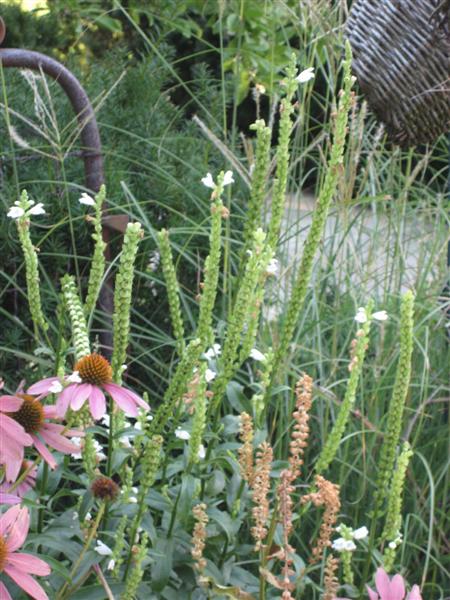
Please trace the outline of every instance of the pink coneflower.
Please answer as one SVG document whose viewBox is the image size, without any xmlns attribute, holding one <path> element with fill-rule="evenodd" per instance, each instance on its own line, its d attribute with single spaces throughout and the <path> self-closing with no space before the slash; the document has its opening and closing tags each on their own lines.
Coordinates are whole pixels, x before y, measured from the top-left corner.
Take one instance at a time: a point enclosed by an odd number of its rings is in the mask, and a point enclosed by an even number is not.
<svg viewBox="0 0 450 600">
<path fill-rule="evenodd" d="M 21 468 L 18 477 L 22 477 L 23 473 L 28 472 L 22 482 L 13 489 L 13 493 L 19 497 L 18 500 L 20 503 L 20 499 L 31 489 L 34 488 L 36 480 L 37 472 L 37 467 L 35 466 L 30 469 L 33 463 L 31 461 L 23 460 Z M 12 486 L 12 484 L 4 480 L 0 485 L 0 497 L 1 499 L 1 494 L 10 494 L 10 490 Z M 0 499 L 0 505 L 2 503 Z"/>
<path fill-rule="evenodd" d="M 19 410 L 23 402 L 23 400 L 15 396 L 4 395 L 0 397 L 0 464 L 4 465 L 6 478 L 10 481 L 14 481 L 17 478 L 24 455 L 24 446 L 30 446 L 33 442 L 31 436 L 27 433 L 22 425 L 14 419 L 14 413 Z"/>
<path fill-rule="evenodd" d="M 79 452 L 79 447 L 67 439 L 67 437 L 75 436 L 80 437 L 84 435 L 83 432 L 72 430 L 66 430 L 63 425 L 48 422 L 46 419 L 52 419 L 57 418 L 56 410 L 54 406 L 43 406 L 39 400 L 28 394 L 18 394 L 17 399 L 21 400 L 20 408 L 14 412 L 10 414 L 11 419 L 21 425 L 27 434 L 31 437 L 33 445 L 42 457 L 49 465 L 52 469 L 58 466 L 54 458 L 47 448 L 46 444 L 60 452 L 67 454 Z M 19 473 L 22 463 L 23 457 L 21 457 L 14 469 L 16 473 Z M 6 473 L 6 478 L 9 482 L 13 480 Z"/>
<path fill-rule="evenodd" d="M 56 390 L 60 380 L 56 377 L 48 378 L 38 382 L 29 388 L 28 393 L 46 395 L 50 393 L 59 393 L 56 405 L 57 413 L 61 418 L 65 415 L 69 407 L 75 411 L 79 410 L 88 399 L 91 414 L 95 421 L 101 418 L 106 414 L 106 401 L 104 392 L 107 392 L 120 408 L 129 415 L 134 417 L 138 417 L 138 406 L 149 410 L 148 404 L 132 391 L 112 382 L 112 370 L 108 361 L 101 355 L 94 353 L 82 358 L 76 362 L 73 374 L 65 379 L 70 384 L 62 390 Z"/>
<path fill-rule="evenodd" d="M 18 548 L 22 546 L 27 536 L 30 522 L 28 509 L 14 506 L 0 517 L 0 573 L 4 572 L 20 587 L 35 600 L 48 600 L 48 596 L 40 585 L 30 575 L 48 576 L 51 570 L 48 564 L 39 558 L 28 554 L 15 552 Z M 13 600 L 4 584 L 0 581 L 0 599 L 5 600 Z"/>
<path fill-rule="evenodd" d="M 404 579 L 400 574 L 396 574 L 391 580 L 384 569 L 378 567 L 375 577 L 375 581 L 377 592 L 373 591 L 368 585 L 367 588 L 370 600 L 404 600 L 406 591 Z M 422 600 L 420 590 L 418 586 L 414 585 L 407 597 L 406 600 Z"/>
</svg>

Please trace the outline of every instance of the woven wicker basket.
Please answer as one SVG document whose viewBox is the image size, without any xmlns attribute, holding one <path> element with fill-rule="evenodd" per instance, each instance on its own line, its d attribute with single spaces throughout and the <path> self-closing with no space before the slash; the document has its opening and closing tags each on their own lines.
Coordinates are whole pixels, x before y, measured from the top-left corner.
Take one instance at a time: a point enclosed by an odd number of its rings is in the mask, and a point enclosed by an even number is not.
<svg viewBox="0 0 450 600">
<path fill-rule="evenodd" d="M 355 0 L 347 22 L 346 34 L 351 44 L 354 58 L 353 69 L 362 90 L 378 118 L 385 123 L 387 134 L 392 141 L 402 146 L 410 146 L 434 141 L 440 134 L 448 130 L 450 112 L 449 73 L 450 40 L 449 33 L 449 0 Z"/>
</svg>

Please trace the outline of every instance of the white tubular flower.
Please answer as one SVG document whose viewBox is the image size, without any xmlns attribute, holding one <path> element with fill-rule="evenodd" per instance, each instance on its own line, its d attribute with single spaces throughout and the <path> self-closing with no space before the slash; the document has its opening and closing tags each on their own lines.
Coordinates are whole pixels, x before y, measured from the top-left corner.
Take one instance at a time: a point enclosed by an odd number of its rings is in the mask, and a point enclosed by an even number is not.
<svg viewBox="0 0 450 600">
<path fill-rule="evenodd" d="M 255 348 L 253 348 L 250 352 L 250 358 L 251 358 L 256 361 L 260 362 L 264 362 L 266 360 L 266 356 L 257 349 Z"/>
<path fill-rule="evenodd" d="M 363 526 L 353 531 L 353 538 L 357 540 L 361 540 L 366 538 L 368 536 L 369 532 L 367 526 Z"/>
<path fill-rule="evenodd" d="M 225 172 L 223 180 L 223 186 L 229 185 L 233 183 L 234 183 L 233 172 L 230 170 L 229 170 Z"/>
<path fill-rule="evenodd" d="M 111 571 L 114 570 L 115 565 L 115 561 L 114 559 L 110 559 L 107 566 L 107 570 Z"/>
<path fill-rule="evenodd" d="M 71 442 L 81 450 L 82 446 L 82 441 L 80 437 L 71 437 Z M 81 452 L 79 451 L 77 452 L 71 453 L 71 457 L 77 460 L 81 460 L 82 459 Z"/>
<path fill-rule="evenodd" d="M 191 436 L 189 432 L 178 427 L 175 431 L 175 435 L 178 439 L 185 440 L 189 440 Z"/>
<path fill-rule="evenodd" d="M 78 371 L 74 371 L 71 375 L 67 377 L 67 381 L 71 383 L 81 383 L 82 381 L 81 377 L 79 375 Z"/>
<path fill-rule="evenodd" d="M 309 81 L 315 77 L 314 68 L 315 67 L 310 67 L 300 72 L 298 76 L 296 77 L 296 81 L 299 83 L 305 83 Z"/>
<path fill-rule="evenodd" d="M 273 258 L 269 261 L 269 262 L 266 269 L 266 274 L 270 276 L 274 276 L 277 275 L 279 267 L 279 263 L 277 259 Z"/>
<path fill-rule="evenodd" d="M 341 537 L 339 538 L 338 538 L 332 542 L 332 548 L 337 551 L 340 552 L 344 550 L 347 542 L 348 541 Z"/>
<path fill-rule="evenodd" d="M 63 389 L 63 388 L 62 384 L 58 381 L 54 381 L 49 388 L 49 392 L 57 394 L 58 393 L 60 393 Z"/>
<path fill-rule="evenodd" d="M 207 383 L 209 383 L 214 380 L 217 374 L 213 371 L 210 369 L 206 369 L 205 374 L 205 379 Z"/>
<path fill-rule="evenodd" d="M 198 458 L 203 459 L 206 457 L 206 450 L 203 444 L 200 444 L 198 452 Z"/>
<path fill-rule="evenodd" d="M 95 206 L 95 200 L 88 194 L 84 192 L 78 200 L 80 204 L 90 206 Z"/>
<path fill-rule="evenodd" d="M 388 319 L 388 315 L 386 311 L 385 310 L 381 310 L 376 312 L 372 314 L 373 319 L 380 321 L 385 321 Z"/>
<path fill-rule="evenodd" d="M 105 544 L 99 540 L 97 540 L 96 545 L 94 549 L 99 555 L 104 556 L 109 556 L 113 554 L 113 552 L 111 548 L 110 548 Z"/>
<path fill-rule="evenodd" d="M 40 202 L 28 210 L 28 214 L 31 215 L 35 216 L 37 215 L 46 214 L 43 203 Z"/>
<path fill-rule="evenodd" d="M 18 206 L 14 206 L 9 209 L 9 210 L 7 214 L 8 217 L 13 219 L 17 219 L 23 216 L 25 213 L 24 209 Z"/>
<path fill-rule="evenodd" d="M 221 354 L 221 345 L 217 343 L 214 343 L 212 347 L 208 349 L 205 353 L 205 357 L 209 360 L 210 360 L 217 357 Z"/>
<path fill-rule="evenodd" d="M 354 320 L 361 324 L 366 322 L 367 320 L 367 316 L 366 311 L 364 307 L 359 307 L 355 316 Z"/>
<path fill-rule="evenodd" d="M 93 445 L 96 453 L 96 455 L 99 461 L 105 460 L 107 458 L 103 451 L 103 447 L 102 446 L 98 441 L 94 439 L 93 441 Z"/>
<path fill-rule="evenodd" d="M 209 171 L 206 176 L 201 179 L 202 184 L 206 187 L 211 189 L 215 189 L 216 186 L 211 173 Z"/>
<path fill-rule="evenodd" d="M 357 548 L 355 544 L 352 540 L 348 540 L 342 537 L 338 538 L 332 542 L 332 548 L 337 551 L 339 552 L 348 551 L 353 551 Z"/>
</svg>

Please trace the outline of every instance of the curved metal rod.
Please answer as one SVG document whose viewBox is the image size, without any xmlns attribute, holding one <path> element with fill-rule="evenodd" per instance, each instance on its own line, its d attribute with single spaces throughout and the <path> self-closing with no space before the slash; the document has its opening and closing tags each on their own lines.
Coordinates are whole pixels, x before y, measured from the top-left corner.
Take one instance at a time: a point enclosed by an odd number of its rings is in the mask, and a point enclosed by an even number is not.
<svg viewBox="0 0 450 600">
<path fill-rule="evenodd" d="M 69 99 L 78 119 L 83 150 L 83 156 L 85 172 L 86 187 L 94 193 L 98 192 L 104 181 L 103 160 L 101 152 L 101 141 L 94 111 L 86 92 L 76 77 L 65 67 L 57 61 L 45 55 L 34 51 L 10 48 L 0 48 L 0 60 L 2 67 L 8 68 L 13 67 L 30 69 L 43 72 L 59 83 Z M 127 217 L 110 217 L 103 220 L 102 236 L 106 244 L 105 254 L 108 261 L 110 258 L 110 228 L 123 232 L 128 221 Z M 110 276 L 100 291 L 100 305 L 110 320 L 113 312 L 113 289 Z M 110 354 L 112 343 L 111 327 L 101 333 L 101 342 L 106 355 Z M 0 44 L 4 38 L 6 29 L 3 21 L 0 16 Z"/>
<path fill-rule="evenodd" d="M 86 187 L 96 193 L 104 182 L 103 163 L 100 137 L 94 111 L 86 93 L 76 77 L 65 67 L 57 61 L 43 54 L 28 50 L 9 48 L 0 48 L 0 61 L 5 69 L 11 67 L 30 69 L 43 72 L 59 83 L 69 99 L 78 119 L 82 144 L 86 178 Z"/>
</svg>

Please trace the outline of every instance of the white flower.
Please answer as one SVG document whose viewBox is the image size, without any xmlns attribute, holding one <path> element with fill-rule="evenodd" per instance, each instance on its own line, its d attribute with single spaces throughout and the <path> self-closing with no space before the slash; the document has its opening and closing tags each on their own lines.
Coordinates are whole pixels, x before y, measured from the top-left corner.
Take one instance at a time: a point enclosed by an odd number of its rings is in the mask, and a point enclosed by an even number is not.
<svg viewBox="0 0 450 600">
<path fill-rule="evenodd" d="M 391 541 L 388 545 L 390 549 L 391 549 L 395 550 L 397 546 L 397 544 L 395 542 Z"/>
<path fill-rule="evenodd" d="M 90 512 L 87 512 L 85 516 L 85 520 L 87 521 L 91 521 L 92 520 L 92 516 Z"/>
<path fill-rule="evenodd" d="M 110 427 L 110 415 L 108 414 L 105 414 L 102 418 L 100 422 L 108 428 Z"/>
<path fill-rule="evenodd" d="M 234 183 L 233 172 L 230 170 L 229 170 L 225 172 L 223 179 L 223 186 L 225 186 Z"/>
<path fill-rule="evenodd" d="M 113 552 L 111 548 L 110 548 L 105 544 L 99 540 L 97 540 L 96 545 L 94 549 L 96 552 L 102 556 L 109 556 L 113 554 Z"/>
<path fill-rule="evenodd" d="M 208 368 L 205 372 L 205 379 L 207 383 L 209 383 L 214 380 L 217 374 L 215 372 Z"/>
<path fill-rule="evenodd" d="M 250 357 L 255 360 L 259 362 L 263 362 L 266 360 L 266 356 L 257 349 L 255 348 L 253 348 L 250 352 Z"/>
<path fill-rule="evenodd" d="M 131 486 L 131 491 L 135 494 L 139 493 L 138 492 L 138 488 L 133 486 L 132 488 Z"/>
<path fill-rule="evenodd" d="M 314 68 L 315 67 L 310 67 L 300 72 L 296 78 L 297 83 L 305 83 L 309 81 L 315 77 Z"/>
<path fill-rule="evenodd" d="M 76 511 L 74 511 L 72 518 L 73 521 L 77 520 L 79 517 L 78 512 Z"/>
<path fill-rule="evenodd" d="M 29 209 L 28 214 L 31 215 L 35 215 L 33 216 L 44 214 L 46 213 L 43 203 L 39 203 Z"/>
<path fill-rule="evenodd" d="M 56 394 L 61 392 L 63 389 L 63 388 L 62 384 L 58 381 L 54 381 L 49 388 L 49 392 L 54 393 Z"/>
<path fill-rule="evenodd" d="M 112 571 L 114 569 L 115 565 L 115 561 L 114 559 L 110 559 L 107 566 L 107 570 Z"/>
<path fill-rule="evenodd" d="M 388 319 L 388 315 L 386 311 L 385 310 L 381 310 L 372 314 L 373 319 L 380 321 L 385 321 Z"/>
<path fill-rule="evenodd" d="M 95 206 L 95 201 L 91 196 L 84 192 L 78 200 L 80 204 L 90 206 Z"/>
<path fill-rule="evenodd" d="M 120 444 L 124 447 L 128 448 L 132 448 L 132 447 L 129 436 L 122 436 L 120 439 Z"/>
<path fill-rule="evenodd" d="M 273 258 L 269 261 L 269 262 L 266 269 L 266 274 L 270 276 L 270 275 L 274 276 L 278 274 L 279 263 L 277 259 Z"/>
<path fill-rule="evenodd" d="M 339 538 L 338 538 L 332 542 L 332 548 L 337 551 L 340 552 L 344 550 L 345 548 L 345 544 L 348 541 L 341 537 Z"/>
<path fill-rule="evenodd" d="M 17 219 L 23 216 L 25 213 L 24 209 L 18 206 L 15 206 L 11 207 L 7 214 L 7 216 L 13 219 Z"/>
<path fill-rule="evenodd" d="M 74 371 L 71 375 L 67 377 L 67 381 L 71 383 L 81 383 L 82 381 L 81 377 L 79 375 L 78 371 Z"/>
<path fill-rule="evenodd" d="M 206 457 L 206 450 L 203 444 L 200 444 L 198 452 L 198 458 L 203 459 Z"/>
<path fill-rule="evenodd" d="M 211 173 L 209 171 L 206 176 L 201 179 L 201 181 L 205 187 L 212 189 L 215 189 L 216 185 L 215 184 Z"/>
<path fill-rule="evenodd" d="M 355 316 L 354 320 L 361 324 L 366 322 L 367 320 L 367 316 L 366 311 L 364 307 L 359 307 Z"/>
<path fill-rule="evenodd" d="M 129 496 L 129 500 L 128 498 L 129 503 L 133 503 L 137 504 L 137 502 L 138 502 L 136 497 L 132 496 L 130 498 Z"/>
<path fill-rule="evenodd" d="M 369 533 L 367 526 L 363 526 L 353 531 L 353 538 L 357 540 L 359 540 L 363 539 L 367 537 Z"/>
<path fill-rule="evenodd" d="M 209 360 L 210 360 L 217 357 L 221 354 L 221 345 L 217 343 L 214 343 L 212 347 L 208 349 L 205 353 L 205 357 Z"/>
<path fill-rule="evenodd" d="M 181 427 L 178 427 L 175 431 L 175 436 L 179 439 L 185 440 L 189 440 L 190 438 L 191 437 L 189 432 L 185 430 L 181 429 Z"/>
<path fill-rule="evenodd" d="M 72 443 L 80 449 L 78 450 L 80 451 L 71 453 L 71 457 L 78 460 L 82 458 L 81 455 L 81 444 L 82 442 L 80 437 L 72 437 L 71 440 Z"/>
<path fill-rule="evenodd" d="M 93 441 L 93 445 L 96 453 L 96 455 L 99 461 L 105 460 L 107 458 L 103 451 L 103 447 L 102 446 L 98 441 L 94 439 Z"/>
<path fill-rule="evenodd" d="M 355 544 L 352 540 L 348 540 L 342 537 L 333 541 L 332 546 L 333 549 L 339 552 L 346 551 L 352 551 L 356 549 L 356 545 Z"/>
</svg>

